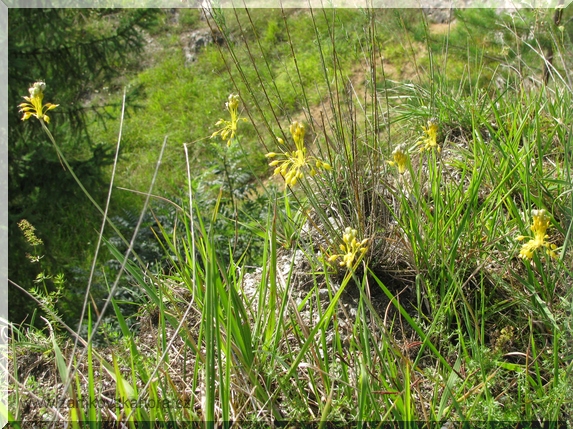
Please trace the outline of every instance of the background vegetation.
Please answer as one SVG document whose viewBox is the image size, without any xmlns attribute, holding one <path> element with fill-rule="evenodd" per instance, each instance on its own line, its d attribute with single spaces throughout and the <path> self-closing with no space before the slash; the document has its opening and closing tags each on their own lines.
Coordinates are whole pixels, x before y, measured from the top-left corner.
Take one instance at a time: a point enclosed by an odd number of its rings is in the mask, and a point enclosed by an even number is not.
<svg viewBox="0 0 573 429">
<path fill-rule="evenodd" d="M 32 82 L 40 80 L 48 82 L 47 96 L 60 104 L 57 115 L 52 115 L 51 128 L 78 176 L 95 199 L 101 203 L 105 200 L 107 186 L 106 167 L 113 163 L 114 142 L 102 139 L 90 129 L 97 120 L 102 124 L 112 119 L 107 110 L 113 107 L 113 100 L 98 99 L 98 94 L 122 90 L 121 77 L 136 71 L 136 58 L 144 49 L 143 29 L 149 31 L 157 24 L 158 10 L 23 9 L 10 9 L 9 16 L 8 72 L 9 86 L 9 277 L 27 289 L 31 289 L 38 274 L 43 270 L 46 277 L 62 273 L 67 280 L 66 291 L 58 305 L 70 323 L 80 315 L 75 309 L 75 300 L 80 296 L 88 278 L 90 260 L 93 255 L 92 241 L 96 238 L 101 219 L 62 164 L 47 137 L 42 134 L 38 123 L 21 122 L 18 107 Z M 31 251 L 17 226 L 20 219 L 26 219 L 36 227 L 43 242 L 41 269 L 30 264 L 25 255 Z M 10 302 L 9 309 L 10 321 L 19 322 L 30 317 L 35 306 L 17 289 L 9 285 Z M 94 288 L 97 298 L 105 295 L 105 286 L 98 290 Z M 129 99 L 135 101 L 136 92 L 132 88 Z"/>
<path fill-rule="evenodd" d="M 56 47 L 9 73 L 15 106 L 30 83 L 44 77 L 48 86 L 46 100 L 60 104 L 48 127 L 90 193 L 103 205 L 107 179 L 116 171 L 108 228 L 95 282 L 88 284 L 90 305 L 79 336 L 75 335 L 101 218 L 93 206 L 78 203 L 83 196 L 61 166 L 50 142 L 36 143 L 43 135 L 37 121 L 18 122 L 17 111 L 11 119 L 10 222 L 28 218 L 46 244 L 30 248 L 17 228 L 11 231 L 10 278 L 30 290 L 36 278 L 35 297 L 42 303 L 44 320 L 12 326 L 10 419 L 19 421 L 32 409 L 35 419 L 69 419 L 78 424 L 102 420 L 309 421 L 417 421 L 427 425 L 437 421 L 571 421 L 572 411 L 572 321 L 571 185 L 572 143 L 571 8 L 562 11 L 524 10 L 508 15 L 486 10 L 455 11 L 452 24 L 433 24 L 418 10 L 216 10 L 205 20 L 198 10 L 41 12 L 40 18 L 10 15 L 11 54 L 16 58 L 31 56 L 26 34 L 12 38 L 29 20 L 70 20 Z M 92 54 L 70 55 L 68 68 L 92 70 L 62 84 L 48 54 L 61 50 L 63 37 L 83 48 L 92 33 L 95 40 L 126 39 Z M 267 164 L 294 155 L 293 121 L 304 123 L 306 152 L 315 161 L 302 167 L 298 183 L 287 188 Z M 224 104 L 231 92 L 240 95 L 238 134 L 228 143 L 212 135 L 220 118 L 230 120 Z M 44 383 L 57 377 L 63 384 L 51 398 L 40 394 Z M 10 301 L 14 323 L 31 314 L 28 307 Z M 550 219 L 546 230 L 530 229 L 539 209 Z M 137 68 L 121 50 L 135 51 L 145 39 L 147 50 L 139 54 Z M 518 255 L 531 238 L 540 245 L 531 259 Z M 122 129 L 120 162 L 110 165 L 120 125 Z M 19 69 L 45 74 L 18 84 Z M 127 116 L 121 121 L 122 86 L 128 87 Z M 73 146 L 77 140 L 102 142 L 101 146 Z M 45 257 L 32 266 L 24 253 Z M 150 402 L 167 401 L 184 406 L 150 406 Z M 210 42 L 198 50 L 193 43 L 201 36 Z M 357 241 L 352 245 L 348 228 L 355 230 Z M 76 404 L 63 410 L 64 399 Z M 151 183 L 153 198 L 145 198 Z"/>
</svg>

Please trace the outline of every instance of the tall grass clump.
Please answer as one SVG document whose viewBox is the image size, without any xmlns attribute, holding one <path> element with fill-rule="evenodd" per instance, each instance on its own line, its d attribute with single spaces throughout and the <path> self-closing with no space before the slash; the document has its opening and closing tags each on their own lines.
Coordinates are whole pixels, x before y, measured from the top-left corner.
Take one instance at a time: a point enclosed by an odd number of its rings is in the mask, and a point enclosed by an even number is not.
<svg viewBox="0 0 573 429">
<path fill-rule="evenodd" d="M 125 253 L 110 239 L 105 243 L 145 299 L 129 324 L 113 294 L 117 281 L 111 284 L 109 300 L 121 333 L 100 352 L 92 343 L 103 314 L 87 313 L 88 340 L 72 335 L 84 349 L 69 354 L 62 336 L 18 330 L 16 344 L 36 343 L 58 368 L 60 405 L 65 397 L 73 406 L 64 417 L 57 406 L 44 411 L 54 420 L 68 418 L 76 424 L 115 419 L 134 427 L 141 421 L 203 421 L 206 425 L 287 422 L 294 425 L 310 421 L 321 427 L 331 423 L 395 422 L 426 427 L 467 422 L 483 427 L 493 422 L 570 422 L 572 413 L 572 236 L 573 94 L 567 51 L 572 43 L 559 28 L 543 27 L 554 59 L 550 63 L 543 50 L 533 50 L 551 71 L 548 79 L 524 57 L 522 67 L 485 57 L 486 45 L 464 45 L 462 19 L 444 35 L 415 12 L 308 10 L 267 12 L 212 9 L 204 12 L 210 28 L 226 40 L 216 49 L 234 89 L 220 101 L 226 109 L 213 117 L 209 141 L 223 167 L 208 194 L 216 196 L 210 210 L 201 202 L 207 193 L 195 174 L 189 144 L 180 150 L 186 161 L 186 197 L 173 203 L 175 217 L 170 225 L 158 218 L 155 233 L 170 263 L 156 271 L 132 255 L 135 240 L 125 240 Z M 19 420 L 24 392 L 33 390 L 31 377 L 23 377 L 18 351 L 13 348 L 13 420 Z M 232 160 L 252 169 L 250 188 L 264 196 L 254 219 Z M 509 18 L 528 26 L 528 14 L 490 18 L 506 29 L 503 41 L 511 50 L 525 43 L 520 32 L 505 24 Z M 408 79 L 395 81 L 396 66 L 383 52 L 400 52 L 402 63 L 416 64 Z M 270 164 L 267 176 L 254 171 L 260 158 Z M 249 266 L 249 248 L 257 252 L 259 267 Z M 401 30 L 404 43 L 391 45 L 394 35 Z M 221 217 L 231 233 L 220 234 Z M 425 45 L 415 39 L 426 35 Z M 268 20 L 261 32 L 260 19 Z"/>
</svg>

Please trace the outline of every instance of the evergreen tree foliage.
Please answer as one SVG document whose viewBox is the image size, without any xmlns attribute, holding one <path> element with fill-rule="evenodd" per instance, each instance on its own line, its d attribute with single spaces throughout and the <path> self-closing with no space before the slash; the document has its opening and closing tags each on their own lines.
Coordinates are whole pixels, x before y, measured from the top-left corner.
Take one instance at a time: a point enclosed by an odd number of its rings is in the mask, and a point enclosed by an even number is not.
<svg viewBox="0 0 573 429">
<path fill-rule="evenodd" d="M 9 9 L 8 77 L 9 81 L 9 256 L 9 278 L 28 289 L 34 286 L 34 280 L 41 271 L 47 276 L 65 273 L 65 291 L 57 307 L 68 321 L 77 317 L 77 303 L 70 297 L 82 295 L 77 288 L 85 287 L 90 257 L 101 218 L 74 181 L 69 172 L 64 170 L 53 147 L 36 120 L 22 121 L 18 108 L 32 83 L 41 80 L 46 82 L 45 101 L 60 105 L 52 114 L 49 126 L 77 175 L 97 201 L 103 202 L 107 187 L 103 181 L 102 168 L 112 162 L 115 142 L 102 142 L 88 133 L 89 120 L 105 118 L 110 106 L 99 100 L 98 92 L 121 90 L 120 77 L 138 64 L 137 60 L 145 45 L 145 31 L 153 28 L 161 12 L 156 9 Z M 29 318 L 34 305 L 15 288 L 9 287 L 9 317 L 14 323 Z M 36 229 L 36 233 L 43 241 L 42 247 L 34 250 L 44 256 L 34 267 L 26 255 L 33 253 L 16 224 L 23 219 L 28 220 Z M 133 98 L 137 93 L 132 89 L 129 95 Z"/>
</svg>

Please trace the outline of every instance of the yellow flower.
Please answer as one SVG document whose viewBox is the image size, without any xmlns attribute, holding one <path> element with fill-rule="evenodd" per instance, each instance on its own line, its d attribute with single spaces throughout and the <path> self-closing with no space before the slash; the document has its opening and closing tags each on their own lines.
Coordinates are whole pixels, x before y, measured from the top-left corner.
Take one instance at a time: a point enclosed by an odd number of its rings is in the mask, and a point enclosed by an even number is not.
<svg viewBox="0 0 573 429">
<path fill-rule="evenodd" d="M 534 233 L 534 237 L 530 239 L 527 243 L 523 244 L 520 252 L 519 257 L 526 260 L 532 260 L 534 251 L 542 247 L 546 248 L 546 253 L 553 258 L 558 258 L 555 250 L 557 246 L 545 240 L 550 237 L 545 233 L 550 224 L 550 218 L 545 209 L 540 210 L 532 210 L 533 222 L 531 229 Z M 516 239 L 520 241 L 530 237 L 523 236 L 518 236 Z"/>
<path fill-rule="evenodd" d="M 37 246 L 43 244 L 43 241 L 35 235 L 35 228 L 30 222 L 23 218 L 17 225 L 23 233 L 27 242 L 33 246 Z"/>
<path fill-rule="evenodd" d="M 389 165 L 393 166 L 397 166 L 400 174 L 402 174 L 406 171 L 407 167 L 408 157 L 406 150 L 406 144 L 401 144 L 396 147 L 392 153 L 393 157 L 393 161 L 386 161 Z"/>
<path fill-rule="evenodd" d="M 39 81 L 34 83 L 29 89 L 29 97 L 23 97 L 26 101 L 18 106 L 23 114 L 22 120 L 26 120 L 33 116 L 49 124 L 50 118 L 44 113 L 59 106 L 51 103 L 47 103 L 43 106 L 43 101 L 45 86 L 46 86 L 44 82 Z"/>
<path fill-rule="evenodd" d="M 339 263 L 340 267 L 345 267 L 350 270 L 353 269 L 354 263 L 356 256 L 360 257 L 365 254 L 368 249 L 368 239 L 364 239 L 359 243 L 356 238 L 357 230 L 347 227 L 343 235 L 343 240 L 344 244 L 339 245 L 343 253 L 333 255 L 328 258 L 328 262 L 333 262 L 340 258 L 342 259 Z"/>
<path fill-rule="evenodd" d="M 417 145 L 420 146 L 420 152 L 423 152 L 425 150 L 431 150 L 436 148 L 439 153 L 441 150 L 440 146 L 437 143 L 437 138 L 438 126 L 436 120 L 432 119 L 428 121 L 427 126 L 422 128 L 425 134 L 425 136 L 417 142 Z"/>
<path fill-rule="evenodd" d="M 229 111 L 231 117 L 231 121 L 221 119 L 214 125 L 219 126 L 223 126 L 222 128 L 212 134 L 211 139 L 219 135 L 223 141 L 227 141 L 227 146 L 230 146 L 236 134 L 238 122 L 241 120 L 246 122 L 248 120 L 245 118 L 239 118 L 238 114 L 239 98 L 238 94 L 230 94 L 227 101 L 225 105 L 227 110 Z"/>
<path fill-rule="evenodd" d="M 23 233 L 26 240 L 35 250 L 36 255 L 31 255 L 28 253 L 26 253 L 26 257 L 33 263 L 39 262 L 43 257 L 43 255 L 38 255 L 35 248 L 38 246 L 43 244 L 42 240 L 36 236 L 35 231 L 35 227 L 31 224 L 25 219 L 24 219 L 17 223 L 17 225 Z"/>
<path fill-rule="evenodd" d="M 304 125 L 295 121 L 290 125 L 290 131 L 296 146 L 296 150 L 292 152 L 285 152 L 279 153 L 271 152 L 265 155 L 269 158 L 281 157 L 285 159 L 272 160 L 268 165 L 275 167 L 274 174 L 276 175 L 281 174 L 284 178 L 287 185 L 292 186 L 296 185 L 297 181 L 305 176 L 302 171 L 303 167 L 308 167 L 311 176 L 313 176 L 318 172 L 314 169 L 332 170 L 330 165 L 312 156 L 307 156 L 304 141 L 305 130 Z M 283 139 L 277 138 L 279 144 L 284 144 Z"/>
</svg>

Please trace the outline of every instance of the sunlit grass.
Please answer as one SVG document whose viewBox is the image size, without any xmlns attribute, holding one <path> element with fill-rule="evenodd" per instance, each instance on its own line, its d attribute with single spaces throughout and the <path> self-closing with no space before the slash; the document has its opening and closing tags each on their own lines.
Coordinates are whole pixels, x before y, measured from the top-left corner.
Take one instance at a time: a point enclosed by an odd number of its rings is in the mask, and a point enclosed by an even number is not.
<svg viewBox="0 0 573 429">
<path fill-rule="evenodd" d="M 118 333 L 100 352 L 91 342 L 103 316 L 88 312 L 88 343 L 73 356 L 67 354 L 66 339 L 55 330 L 65 326 L 46 304 L 51 329 L 48 335 L 31 328 L 19 327 L 12 346 L 13 376 L 10 419 L 21 419 L 25 391 L 38 395 L 30 374 L 23 380 L 21 358 L 29 344 L 42 344 L 46 360 L 56 364 L 62 388 L 57 399 L 79 404 L 101 397 L 101 407 L 72 407 L 64 417 L 57 407 L 44 413 L 53 419 L 123 421 L 131 425 L 143 421 L 234 421 L 347 422 L 382 421 L 419 422 L 429 427 L 433 422 L 554 421 L 571 419 L 573 390 L 572 340 L 573 264 L 572 241 L 573 91 L 565 84 L 572 75 L 557 64 L 553 81 L 526 88 L 522 83 L 525 72 L 537 80 L 536 70 L 525 67 L 515 72 L 497 68 L 449 50 L 434 53 L 431 40 L 425 46 L 427 58 L 415 66 L 415 81 L 398 84 L 385 77 L 388 65 L 378 58 L 386 15 L 373 11 L 347 12 L 327 9 L 286 14 L 235 10 L 214 11 L 208 22 L 227 42 L 210 48 L 205 57 L 214 56 L 231 88 L 207 91 L 215 109 L 199 94 L 189 97 L 193 85 L 179 81 L 184 94 L 164 88 L 173 76 L 152 71 L 145 78 L 150 91 L 159 83 L 146 108 L 158 115 L 125 138 L 169 132 L 169 120 L 199 124 L 191 137 L 175 133 L 171 153 L 182 157 L 161 167 L 164 175 L 176 175 L 181 191 L 172 205 L 175 219 L 168 227 L 158 219 L 155 233 L 168 259 L 162 269 L 152 269 L 132 256 L 133 240 L 124 254 L 110 239 L 105 243 L 144 298 L 131 329 L 114 294 L 119 277 L 109 285 Z M 209 141 L 223 166 L 217 173 L 225 177 L 208 188 L 195 175 L 199 153 L 193 145 L 214 134 L 226 99 L 230 103 L 238 92 L 244 111 L 233 113 L 250 121 L 228 129 L 227 139 Z M 234 192 L 239 181 L 230 177 L 240 168 L 250 172 L 268 207 L 256 214 L 247 210 L 255 196 Z M 245 247 L 237 251 L 238 235 L 253 235 L 246 247 L 258 246 L 260 267 L 248 266 Z M 409 32 L 410 17 L 397 16 L 404 42 L 428 31 L 427 22 Z M 274 167 L 280 190 L 256 169 L 257 156 Z M 364 68 L 358 81 L 348 60 L 353 47 L 353 58 Z M 440 67 L 445 62 L 468 65 L 461 74 Z M 296 143 L 276 159 L 277 135 L 283 144 Z M 222 217 L 232 226 L 222 238 L 217 226 Z M 273 55 L 281 59 L 282 69 L 270 66 Z M 204 205 L 205 194 L 214 195 L 213 205 Z M 150 406 L 164 400 L 181 406 Z M 260 19 L 268 19 L 267 31 L 260 31 Z M 494 83 L 480 84 L 486 74 Z"/>
</svg>

